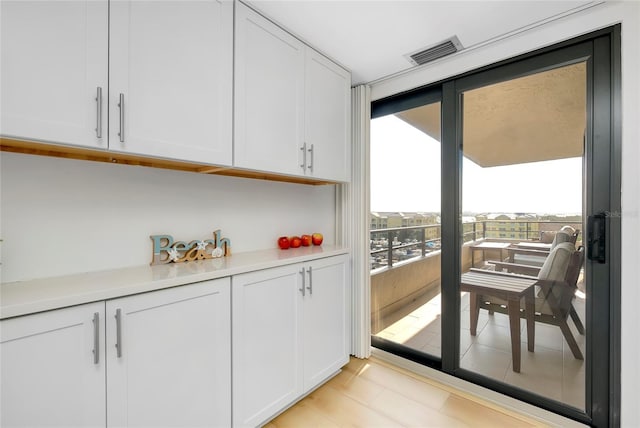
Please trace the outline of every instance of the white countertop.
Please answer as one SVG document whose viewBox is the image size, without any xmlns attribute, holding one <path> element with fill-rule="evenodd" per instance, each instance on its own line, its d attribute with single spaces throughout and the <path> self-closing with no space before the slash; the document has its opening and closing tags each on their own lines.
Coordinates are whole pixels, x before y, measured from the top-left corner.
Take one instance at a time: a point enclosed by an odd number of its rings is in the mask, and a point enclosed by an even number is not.
<svg viewBox="0 0 640 428">
<path fill-rule="evenodd" d="M 305 261 L 348 253 L 348 248 L 324 245 L 284 250 L 274 249 L 234 254 L 227 257 L 198 261 L 151 266 L 147 265 L 106 271 L 79 274 L 0 284 L 0 319 L 7 318 L 119 297 L 218 278 Z"/>
</svg>

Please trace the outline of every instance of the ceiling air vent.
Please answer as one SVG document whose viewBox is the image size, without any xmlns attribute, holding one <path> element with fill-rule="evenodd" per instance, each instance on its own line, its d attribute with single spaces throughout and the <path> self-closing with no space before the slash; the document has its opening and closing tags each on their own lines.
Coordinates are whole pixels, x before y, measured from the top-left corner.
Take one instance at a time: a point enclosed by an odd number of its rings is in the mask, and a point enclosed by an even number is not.
<svg viewBox="0 0 640 428">
<path fill-rule="evenodd" d="M 422 65 L 435 60 L 454 53 L 462 49 L 463 48 L 456 35 L 453 37 L 436 45 L 405 55 L 405 56 L 413 65 Z"/>
</svg>

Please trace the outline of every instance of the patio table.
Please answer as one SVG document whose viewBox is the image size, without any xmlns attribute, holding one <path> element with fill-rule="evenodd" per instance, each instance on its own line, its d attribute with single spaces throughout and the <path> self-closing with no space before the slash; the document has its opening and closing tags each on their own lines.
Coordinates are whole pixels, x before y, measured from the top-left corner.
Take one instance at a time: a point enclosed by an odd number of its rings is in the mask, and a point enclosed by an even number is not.
<svg viewBox="0 0 640 428">
<path fill-rule="evenodd" d="M 536 279 L 523 278 L 508 274 L 503 274 L 487 271 L 470 271 L 461 275 L 460 290 L 470 292 L 470 323 L 471 335 L 475 336 L 480 304 L 479 297 L 484 295 L 497 297 L 507 301 L 507 309 L 509 320 L 512 354 L 512 364 L 514 372 L 520 372 L 521 364 L 520 304 L 521 299 L 525 297 L 525 315 L 527 330 L 528 351 L 534 352 L 535 330 L 535 289 Z"/>
<path fill-rule="evenodd" d="M 469 245 L 471 252 L 471 267 L 475 267 L 475 259 L 474 255 L 476 250 L 482 250 L 483 256 L 484 261 L 484 252 L 487 250 L 500 250 L 501 255 L 500 258 L 502 262 L 503 260 L 502 255 L 502 251 L 510 247 L 511 245 L 510 243 L 500 242 L 481 242 L 483 243 Z"/>
<path fill-rule="evenodd" d="M 520 242 L 514 245 L 521 248 L 526 248 L 540 250 L 550 250 L 552 244 L 550 243 L 528 242 Z"/>
</svg>

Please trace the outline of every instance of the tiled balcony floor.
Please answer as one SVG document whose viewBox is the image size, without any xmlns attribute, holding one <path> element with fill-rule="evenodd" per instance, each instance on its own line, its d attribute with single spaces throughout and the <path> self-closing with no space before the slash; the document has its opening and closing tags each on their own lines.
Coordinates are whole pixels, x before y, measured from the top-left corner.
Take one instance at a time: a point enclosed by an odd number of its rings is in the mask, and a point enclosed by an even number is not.
<svg viewBox="0 0 640 428">
<path fill-rule="evenodd" d="M 585 378 L 585 361 L 575 359 L 558 327 L 536 322 L 535 343 L 535 352 L 529 352 L 527 348 L 525 320 L 521 320 L 521 373 L 513 373 L 508 316 L 498 313 L 490 316 L 486 310 L 481 309 L 476 336 L 471 336 L 469 328 L 469 293 L 462 293 L 460 345 L 461 367 L 500 381 L 579 408 L 584 410 Z M 436 356 L 441 356 L 440 305 L 440 294 L 422 303 L 403 317 L 393 322 L 387 322 L 388 326 L 376 334 L 378 336 Z M 570 319 L 568 323 L 581 350 L 585 355 L 585 336 L 579 335 L 573 323 Z M 574 305 L 584 324 L 585 319 L 585 299 L 576 296 Z"/>
</svg>

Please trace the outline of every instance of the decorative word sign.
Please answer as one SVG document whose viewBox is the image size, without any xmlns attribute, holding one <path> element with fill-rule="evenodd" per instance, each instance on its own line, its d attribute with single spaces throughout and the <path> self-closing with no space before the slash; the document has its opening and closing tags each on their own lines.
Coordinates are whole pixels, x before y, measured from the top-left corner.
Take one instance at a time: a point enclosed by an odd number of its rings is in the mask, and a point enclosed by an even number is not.
<svg viewBox="0 0 640 428">
<path fill-rule="evenodd" d="M 164 264 L 173 262 L 177 263 L 189 261 L 217 258 L 230 255 L 230 240 L 226 238 L 222 238 L 220 229 L 213 232 L 213 239 L 199 240 L 194 240 L 188 243 L 181 241 L 175 242 L 172 236 L 168 235 L 156 235 L 150 236 L 153 242 L 153 257 L 151 265 Z"/>
</svg>

